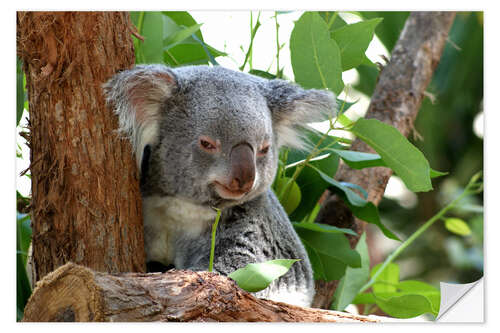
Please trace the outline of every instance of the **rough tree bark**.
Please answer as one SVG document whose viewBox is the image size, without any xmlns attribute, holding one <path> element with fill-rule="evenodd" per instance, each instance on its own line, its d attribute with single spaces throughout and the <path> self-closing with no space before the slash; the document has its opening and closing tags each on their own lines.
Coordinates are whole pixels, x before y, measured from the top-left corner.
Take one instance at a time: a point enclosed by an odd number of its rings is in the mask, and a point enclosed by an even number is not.
<svg viewBox="0 0 500 333">
<path fill-rule="evenodd" d="M 408 18 L 399 39 L 392 52 L 390 61 L 381 72 L 367 112 L 365 117 L 378 119 L 397 128 L 406 138 L 413 129 L 413 124 L 423 99 L 425 90 L 432 78 L 434 71 L 438 64 L 447 39 L 448 33 L 455 16 L 455 12 L 412 12 Z M 384 193 L 388 180 L 392 173 L 390 169 L 381 167 L 358 170 L 354 170 L 342 164 L 336 176 L 337 180 L 358 184 L 368 192 L 368 200 L 378 205 Z M 318 216 L 318 222 L 324 223 L 341 227 L 350 227 L 358 233 L 358 237 L 352 237 L 350 241 L 353 249 L 365 229 L 365 222 L 354 218 L 351 214 L 345 212 L 349 210 L 334 196 L 330 196 L 326 200 Z M 313 306 L 320 308 L 329 308 L 338 281 L 316 281 L 316 295 Z M 350 150 L 366 152 L 374 151 L 360 140 L 355 140 Z"/>
<path fill-rule="evenodd" d="M 39 282 L 26 308 L 23 321 L 126 321 L 223 322 L 358 322 L 377 322 L 381 319 L 373 316 L 358 316 L 347 313 L 300 307 L 257 298 L 237 287 L 234 281 L 215 273 L 172 270 L 165 273 L 132 273 L 112 274 L 98 273 L 84 267 L 69 263 L 49 274 Z"/>
<path fill-rule="evenodd" d="M 145 265 L 142 224 L 141 203 L 137 169 L 128 143 L 116 135 L 117 121 L 114 115 L 106 109 L 100 86 L 119 70 L 131 67 L 134 63 L 134 52 L 130 31 L 131 23 L 127 13 L 100 12 L 17 12 L 17 54 L 22 59 L 26 75 L 30 115 L 28 144 L 31 150 L 32 201 L 31 210 L 33 234 L 32 245 L 35 270 L 35 281 L 69 261 L 84 265 L 98 271 L 115 272 L 144 271 Z"/>
</svg>

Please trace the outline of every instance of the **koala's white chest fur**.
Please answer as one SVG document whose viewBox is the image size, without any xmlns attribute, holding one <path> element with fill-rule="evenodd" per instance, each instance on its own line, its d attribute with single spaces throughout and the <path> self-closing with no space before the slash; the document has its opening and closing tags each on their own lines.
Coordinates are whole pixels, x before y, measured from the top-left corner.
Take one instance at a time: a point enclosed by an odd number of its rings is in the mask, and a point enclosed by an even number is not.
<svg viewBox="0 0 500 333">
<path fill-rule="evenodd" d="M 215 211 L 209 207 L 198 205 L 177 197 L 166 197 L 152 196 L 143 199 L 145 250 L 146 248 L 147 261 L 157 261 L 166 264 L 175 264 L 174 260 L 176 252 L 175 244 L 177 239 L 181 238 L 185 239 L 190 238 L 196 239 L 211 226 L 216 216 Z"/>
</svg>

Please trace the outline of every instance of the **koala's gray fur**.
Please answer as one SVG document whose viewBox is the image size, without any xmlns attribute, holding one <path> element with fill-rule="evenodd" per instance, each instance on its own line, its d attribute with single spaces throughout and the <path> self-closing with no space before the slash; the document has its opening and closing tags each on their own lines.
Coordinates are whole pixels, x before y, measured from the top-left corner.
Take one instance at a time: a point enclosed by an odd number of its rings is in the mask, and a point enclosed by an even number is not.
<svg viewBox="0 0 500 333">
<path fill-rule="evenodd" d="M 219 207 L 222 212 L 216 239 L 214 269 L 225 276 L 246 264 L 282 258 L 303 259 L 293 264 L 289 272 L 255 295 L 275 300 L 309 307 L 314 294 L 313 274 L 307 255 L 287 216 L 270 187 L 276 172 L 279 146 L 303 147 L 299 128 L 307 123 L 324 119 L 335 110 L 335 98 L 329 91 L 305 90 L 284 80 L 269 80 L 220 67 L 192 66 L 172 69 L 161 65 L 146 65 L 121 72 L 104 85 L 107 101 L 112 105 L 119 118 L 120 129 L 129 137 L 141 172 L 141 189 L 143 200 L 145 244 L 148 261 L 155 261 L 181 269 L 208 270 L 211 226 L 216 212 L 210 207 Z M 216 145 L 205 151 L 200 144 L 202 138 L 210 138 Z M 245 191 L 234 173 L 246 174 Z M 253 162 L 242 162 L 232 155 L 245 157 Z"/>
</svg>

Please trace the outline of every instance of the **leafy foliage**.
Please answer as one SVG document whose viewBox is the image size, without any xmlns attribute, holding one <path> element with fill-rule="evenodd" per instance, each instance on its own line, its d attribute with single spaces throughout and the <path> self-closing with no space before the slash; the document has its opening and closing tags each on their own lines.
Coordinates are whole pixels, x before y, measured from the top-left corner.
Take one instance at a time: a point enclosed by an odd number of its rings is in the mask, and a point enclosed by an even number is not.
<svg viewBox="0 0 500 333">
<path fill-rule="evenodd" d="M 388 314 L 394 317 L 401 318 L 411 318 L 426 313 L 432 313 L 435 317 L 439 313 L 440 299 L 440 293 L 438 289 L 423 282 L 410 280 L 406 281 L 399 281 L 399 267 L 395 264 L 389 264 L 377 278 L 372 288 L 372 293 L 362 294 L 358 295 L 353 301 L 354 304 L 375 304 Z M 373 277 L 381 267 L 381 264 L 372 267 L 371 276 Z"/>
</svg>

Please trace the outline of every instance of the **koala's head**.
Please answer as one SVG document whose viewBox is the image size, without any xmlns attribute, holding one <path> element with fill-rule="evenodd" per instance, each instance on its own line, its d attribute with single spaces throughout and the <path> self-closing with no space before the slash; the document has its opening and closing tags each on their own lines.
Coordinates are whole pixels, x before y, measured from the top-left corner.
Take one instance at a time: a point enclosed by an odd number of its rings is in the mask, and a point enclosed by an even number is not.
<svg viewBox="0 0 500 333">
<path fill-rule="evenodd" d="M 269 80 L 220 67 L 192 66 L 172 69 L 159 65 L 148 65 L 121 72 L 104 85 L 107 101 L 112 104 L 119 119 L 120 129 L 130 138 L 141 174 L 141 190 L 144 195 L 177 196 L 193 202 L 223 208 L 250 200 L 268 189 L 276 173 L 279 149 L 282 145 L 303 148 L 299 129 L 307 123 L 326 119 L 328 114 L 332 115 L 336 104 L 332 93 L 319 90 L 305 90 L 298 86 L 283 80 Z"/>
</svg>

